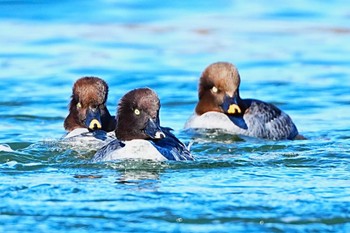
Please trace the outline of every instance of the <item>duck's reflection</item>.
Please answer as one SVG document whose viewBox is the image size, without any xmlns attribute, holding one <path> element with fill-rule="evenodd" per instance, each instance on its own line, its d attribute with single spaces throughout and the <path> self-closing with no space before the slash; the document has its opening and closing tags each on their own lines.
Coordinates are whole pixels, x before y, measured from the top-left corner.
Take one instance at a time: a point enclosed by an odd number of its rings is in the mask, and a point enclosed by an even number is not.
<svg viewBox="0 0 350 233">
<path fill-rule="evenodd" d="M 115 183 L 120 184 L 117 188 L 132 189 L 143 191 L 155 191 L 159 188 L 160 178 L 160 170 L 125 170 L 120 173 L 120 178 L 119 176 L 115 182 Z"/>
</svg>

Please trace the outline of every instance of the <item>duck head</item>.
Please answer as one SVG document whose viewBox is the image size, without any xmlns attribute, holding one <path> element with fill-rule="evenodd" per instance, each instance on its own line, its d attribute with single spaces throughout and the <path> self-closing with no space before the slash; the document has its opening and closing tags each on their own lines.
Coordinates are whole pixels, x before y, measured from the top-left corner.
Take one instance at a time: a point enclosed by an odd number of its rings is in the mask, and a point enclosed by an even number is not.
<svg viewBox="0 0 350 233">
<path fill-rule="evenodd" d="M 160 126 L 159 114 L 160 106 L 160 102 L 158 97 L 156 93 L 152 90 L 148 88 L 139 88 L 131 91 L 125 94 L 121 99 L 118 105 L 117 116 L 116 137 L 120 140 L 125 141 L 135 139 L 161 139 L 166 137 Z"/>
<path fill-rule="evenodd" d="M 198 116 L 210 111 L 219 112 L 227 115 L 232 122 L 239 127 L 245 129 L 249 128 L 243 118 L 246 108 L 244 101 L 240 98 L 239 94 L 240 76 L 237 69 L 233 64 L 225 62 L 218 62 L 210 65 L 205 69 L 200 78 L 199 85 L 199 100 L 195 110 Z"/>
<path fill-rule="evenodd" d="M 103 80 L 99 78 L 95 77 L 84 77 L 79 79 L 74 83 L 73 88 L 71 99 L 69 107 L 69 114 L 65 120 L 64 124 L 65 130 L 71 131 L 77 128 L 87 128 L 90 130 L 94 130 L 101 129 L 105 131 L 113 131 L 115 128 L 115 119 L 112 117 L 107 109 L 106 104 L 108 93 L 108 87 L 107 83 Z"/>
<path fill-rule="evenodd" d="M 237 69 L 233 64 L 225 62 L 218 62 L 210 65 L 205 69 L 200 78 L 199 85 L 199 101 L 196 107 L 196 112 L 199 116 L 207 112 L 212 111 L 221 112 L 230 115 L 236 115 L 243 114 L 243 110 L 241 104 L 241 100 L 239 94 L 240 76 Z"/>
</svg>

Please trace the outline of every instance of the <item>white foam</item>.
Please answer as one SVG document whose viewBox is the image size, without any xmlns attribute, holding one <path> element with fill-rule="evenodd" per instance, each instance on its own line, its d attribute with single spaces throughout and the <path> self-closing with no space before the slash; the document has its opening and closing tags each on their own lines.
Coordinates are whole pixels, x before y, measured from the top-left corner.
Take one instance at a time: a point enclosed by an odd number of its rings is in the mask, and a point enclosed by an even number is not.
<svg viewBox="0 0 350 233">
<path fill-rule="evenodd" d="M 10 152 L 14 152 L 11 148 L 11 147 L 5 144 L 0 144 L 0 151 Z"/>
</svg>

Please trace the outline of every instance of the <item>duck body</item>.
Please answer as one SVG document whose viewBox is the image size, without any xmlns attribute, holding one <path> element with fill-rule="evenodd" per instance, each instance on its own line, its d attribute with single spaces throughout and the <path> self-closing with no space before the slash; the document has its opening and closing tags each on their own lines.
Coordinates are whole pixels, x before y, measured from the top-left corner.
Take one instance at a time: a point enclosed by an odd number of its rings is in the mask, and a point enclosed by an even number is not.
<svg viewBox="0 0 350 233">
<path fill-rule="evenodd" d="M 206 129 L 219 129 L 231 134 L 244 135 L 252 137 L 262 138 L 275 140 L 286 139 L 295 139 L 298 134 L 298 130 L 289 116 L 274 105 L 259 100 L 251 99 L 243 100 L 248 108 L 245 110 L 244 114 L 236 116 L 220 112 L 210 111 L 200 115 L 194 113 L 188 120 L 185 125 L 185 129 L 193 128 Z"/>
<path fill-rule="evenodd" d="M 59 144 L 68 146 L 67 145 L 74 149 L 83 150 L 95 150 L 101 148 L 110 142 L 115 139 L 115 134 L 112 132 L 106 132 L 102 130 L 95 130 L 91 131 L 86 128 L 77 128 L 72 131 L 68 133 L 63 137 L 61 139 Z"/>
<path fill-rule="evenodd" d="M 122 141 L 115 139 L 106 145 L 98 151 L 95 155 L 93 159 L 94 162 L 107 161 L 123 160 L 127 159 L 136 160 L 145 160 L 162 161 L 173 160 L 177 161 L 184 160 L 193 160 L 193 158 L 186 146 L 179 141 L 173 134 L 166 133 L 166 137 L 160 140 L 155 140 L 135 139 L 127 141 Z"/>
</svg>

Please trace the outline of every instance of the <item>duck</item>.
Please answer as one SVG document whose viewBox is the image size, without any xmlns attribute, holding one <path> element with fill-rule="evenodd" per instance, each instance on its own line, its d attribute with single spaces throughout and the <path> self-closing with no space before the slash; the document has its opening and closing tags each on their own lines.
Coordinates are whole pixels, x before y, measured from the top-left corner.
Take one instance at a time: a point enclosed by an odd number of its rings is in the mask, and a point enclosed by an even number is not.
<svg viewBox="0 0 350 233">
<path fill-rule="evenodd" d="M 237 68 L 234 64 L 227 62 L 218 62 L 208 65 L 203 72 L 199 80 L 198 97 L 199 99 L 194 112 L 186 122 L 184 128 L 187 129 L 218 129 L 231 134 L 242 135 L 259 138 L 274 140 L 282 140 L 305 139 L 299 133 L 297 128 L 293 122 L 290 116 L 274 105 L 257 99 L 241 99 L 239 90 L 241 79 Z"/>
<path fill-rule="evenodd" d="M 92 142 L 96 140 L 100 141 L 104 141 L 108 138 L 113 137 L 113 133 L 116 123 L 115 117 L 112 116 L 108 110 L 106 105 L 108 94 L 108 84 L 101 78 L 91 76 L 87 76 L 79 79 L 73 84 L 71 99 L 69 106 L 69 113 L 64 122 L 64 129 L 68 132 L 63 139 L 68 140 L 87 142 Z"/>
<path fill-rule="evenodd" d="M 160 110 L 160 101 L 156 93 L 151 89 L 146 87 L 134 89 L 126 93 L 120 100 L 118 104 L 116 118 L 116 126 L 115 133 L 116 139 L 112 141 L 97 151 L 92 160 L 95 162 L 122 160 L 126 159 L 137 160 L 145 160 L 162 161 L 173 160 L 177 161 L 182 160 L 195 160 L 188 149 L 172 132 L 171 128 L 160 126 L 159 112 Z"/>
</svg>

